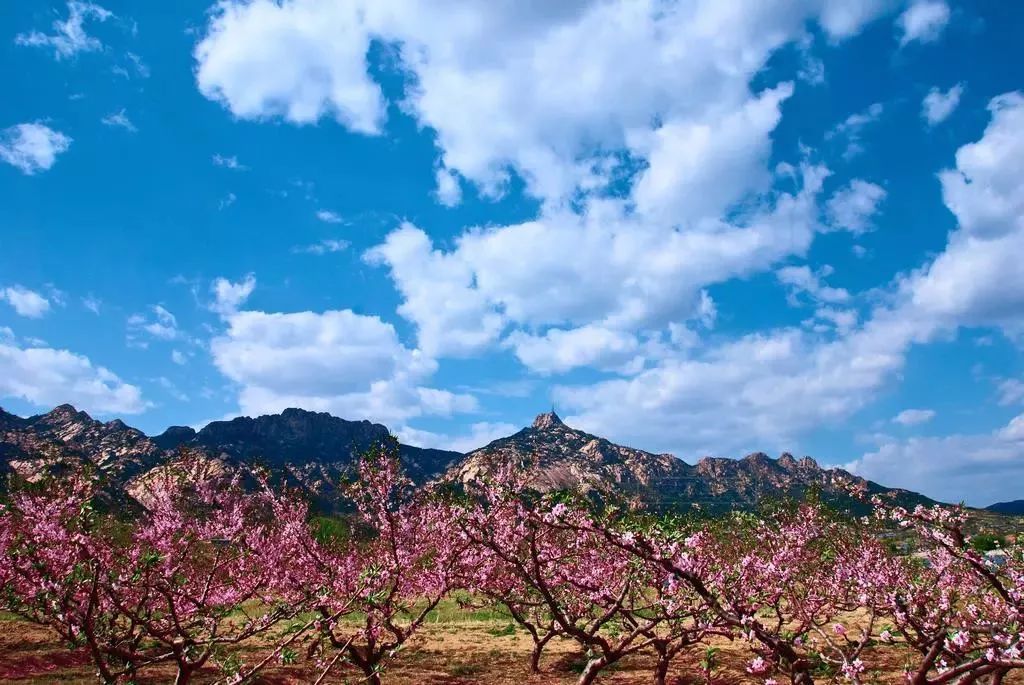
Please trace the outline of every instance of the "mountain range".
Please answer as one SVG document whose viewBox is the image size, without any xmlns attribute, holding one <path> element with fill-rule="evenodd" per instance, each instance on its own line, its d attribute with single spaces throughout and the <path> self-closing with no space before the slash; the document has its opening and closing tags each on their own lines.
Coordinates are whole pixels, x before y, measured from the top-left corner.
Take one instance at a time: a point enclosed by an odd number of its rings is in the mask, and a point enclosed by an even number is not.
<svg viewBox="0 0 1024 685">
<path fill-rule="evenodd" d="M 697 508 L 712 511 L 750 508 L 767 498 L 802 495 L 813 487 L 826 499 L 842 499 L 845 495 L 837 480 L 864 482 L 869 492 L 889 492 L 907 505 L 932 501 L 922 495 L 865 481 L 840 470 L 822 468 L 810 457 L 799 459 L 785 453 L 775 460 L 760 452 L 738 459 L 704 457 L 693 466 L 670 454 L 656 454 L 624 446 L 567 426 L 554 412 L 539 415 L 531 426 L 467 453 L 400 445 L 400 455 L 409 475 L 416 483 L 467 481 L 509 462 L 531 466 L 532 484 L 540 490 L 570 488 L 587 491 L 614 492 L 658 510 Z M 245 469 L 261 464 L 318 503 L 328 507 L 333 489 L 362 451 L 388 435 L 387 427 L 367 421 L 349 421 L 326 414 L 290 408 L 279 414 L 212 422 L 198 431 L 177 425 L 152 438 L 118 420 L 103 423 L 69 405 L 62 405 L 45 414 L 24 418 L 0 410 L 0 469 L 30 477 L 56 455 L 95 464 L 107 477 L 110 487 L 129 493 L 133 482 L 169 460 L 184 447 L 220 461 L 228 469 Z"/>
</svg>

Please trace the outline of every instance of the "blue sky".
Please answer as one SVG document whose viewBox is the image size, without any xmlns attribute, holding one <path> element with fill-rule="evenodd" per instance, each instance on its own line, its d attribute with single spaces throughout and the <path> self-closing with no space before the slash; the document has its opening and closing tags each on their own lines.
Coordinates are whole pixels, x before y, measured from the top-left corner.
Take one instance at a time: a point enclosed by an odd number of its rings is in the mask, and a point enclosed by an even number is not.
<svg viewBox="0 0 1024 685">
<path fill-rule="evenodd" d="M 513 431 L 553 404 L 570 424 L 646 450 L 671 452 L 691 462 L 704 455 L 739 456 L 753 450 L 807 454 L 883 482 L 978 505 L 1023 496 L 1024 475 L 1024 77 L 1024 7 L 1003 3 L 798 0 L 771 2 L 436 3 L 311 0 L 139 3 L 6 3 L 0 10 L 0 61 L 9 96 L 0 101 L 0 405 L 25 416 L 68 401 L 100 417 L 118 416 L 147 431 L 296 406 L 382 421 L 410 443 L 468 449 Z"/>
</svg>

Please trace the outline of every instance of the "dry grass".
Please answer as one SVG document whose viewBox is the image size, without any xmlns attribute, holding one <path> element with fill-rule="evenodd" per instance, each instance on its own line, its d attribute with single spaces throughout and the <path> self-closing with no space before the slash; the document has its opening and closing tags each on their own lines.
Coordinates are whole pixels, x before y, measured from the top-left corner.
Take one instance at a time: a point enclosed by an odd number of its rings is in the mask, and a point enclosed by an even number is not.
<svg viewBox="0 0 1024 685">
<path fill-rule="evenodd" d="M 385 672 L 384 682 L 396 685 L 418 685 L 424 683 L 451 685 L 481 683 L 486 685 L 541 684 L 574 684 L 583 663 L 583 656 L 573 641 L 555 640 L 546 649 L 540 676 L 528 673 L 528 659 L 531 647 L 529 636 L 522 629 L 510 633 L 505 619 L 442 612 L 435 622 L 430 622 Z M 96 683 L 93 671 L 85 652 L 68 652 L 49 630 L 14 619 L 0 620 L 0 682 L 40 685 L 52 683 Z M 651 682 L 652 657 L 639 655 L 624 660 L 604 673 L 598 682 L 617 685 L 637 685 Z M 718 655 L 722 666 L 714 685 L 760 682 L 745 674 L 743 667 L 748 656 L 741 647 L 723 640 L 716 644 L 721 650 Z M 890 648 L 886 652 L 871 654 L 870 663 L 884 665 L 882 671 L 873 674 L 872 682 L 899 684 L 905 657 L 899 650 Z M 280 685 L 311 682 L 317 674 L 300 665 L 273 667 L 257 682 Z M 673 664 L 670 681 L 678 685 L 703 683 L 698 663 L 699 653 L 695 651 L 677 659 Z M 172 669 L 152 669 L 139 684 L 171 682 L 173 676 Z M 327 682 L 357 684 L 360 680 L 354 671 L 339 668 Z M 265 644 L 253 643 L 243 647 L 241 657 L 250 662 L 267 653 Z M 210 683 L 219 675 L 212 667 L 199 677 L 199 682 Z M 1006 683 L 1024 683 L 1024 678 L 1017 676 Z"/>
</svg>

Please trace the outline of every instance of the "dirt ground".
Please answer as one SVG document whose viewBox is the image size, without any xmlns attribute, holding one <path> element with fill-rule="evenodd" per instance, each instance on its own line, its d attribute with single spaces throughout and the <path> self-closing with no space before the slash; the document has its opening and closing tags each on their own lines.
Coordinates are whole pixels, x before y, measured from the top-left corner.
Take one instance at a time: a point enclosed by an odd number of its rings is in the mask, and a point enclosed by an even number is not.
<svg viewBox="0 0 1024 685">
<path fill-rule="evenodd" d="M 507 621 L 486 621 L 472 620 L 428 624 L 383 674 L 383 683 L 397 685 L 416 685 L 424 683 L 451 685 L 479 683 L 487 685 L 540 684 L 569 684 L 575 682 L 583 663 L 583 655 L 577 646 L 569 640 L 554 641 L 547 646 L 540 676 L 528 673 L 528 661 L 531 645 L 530 637 L 521 629 L 510 635 Z M 0 621 L 0 683 L 29 683 L 36 685 L 55 683 L 97 683 L 87 653 L 67 651 L 49 630 L 17 620 Z M 637 685 L 651 682 L 653 659 L 647 655 L 639 655 L 623 661 L 604 672 L 598 682 L 611 685 Z M 722 641 L 718 658 L 722 665 L 713 685 L 728 685 L 759 682 L 742 671 L 748 656 L 739 646 Z M 318 674 L 299 665 L 270 668 L 258 682 L 273 685 L 312 682 Z M 670 681 L 676 685 L 704 683 L 698 663 L 699 651 L 677 657 L 670 674 Z M 885 665 L 883 672 L 873 673 L 869 682 L 900 684 L 904 656 L 895 651 L 872 656 L 871 663 Z M 355 671 L 338 667 L 325 682 L 356 684 L 361 680 Z M 172 682 L 173 670 L 151 670 L 139 684 Z M 267 651 L 258 644 L 247 647 L 242 657 L 250 663 Z M 199 682 L 211 683 L 221 674 L 212 667 L 199 678 Z M 1024 679 L 1019 677 L 1005 683 L 1023 683 Z"/>
</svg>

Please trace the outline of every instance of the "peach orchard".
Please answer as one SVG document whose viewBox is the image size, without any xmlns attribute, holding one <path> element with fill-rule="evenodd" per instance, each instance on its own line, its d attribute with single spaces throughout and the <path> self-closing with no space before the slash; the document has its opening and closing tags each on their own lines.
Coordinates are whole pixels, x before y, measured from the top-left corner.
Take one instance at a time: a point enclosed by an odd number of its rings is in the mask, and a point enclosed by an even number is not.
<svg viewBox="0 0 1024 685">
<path fill-rule="evenodd" d="M 915 685 L 947 683 L 999 683 L 1024 664 L 1024 557 L 1015 547 L 998 566 L 972 547 L 960 508 L 920 507 L 910 511 L 877 499 L 869 502 L 873 516 L 842 516 L 810 501 L 764 513 L 703 520 L 652 515 L 566 493 L 538 493 L 527 487 L 526 471 L 511 467 L 461 488 L 415 489 L 399 468 L 396 443 L 387 442 L 365 454 L 345 491 L 345 530 L 325 531 L 301 499 L 264 479 L 230 476 L 189 454 L 142 482 L 131 506 L 114 506 L 90 473 L 80 470 L 12 488 L 0 510 L 0 602 L 5 610 L 55 630 L 72 649 L 87 650 L 103 683 L 129 683 L 154 666 L 173 667 L 177 683 L 214 680 L 233 683 L 251 681 L 270 664 L 302 663 L 316 682 L 347 672 L 372 685 L 387 679 L 387 667 L 442 600 L 501 607 L 534 641 L 529 669 L 542 670 L 545 645 L 555 638 L 574 641 L 587 658 L 578 683 L 592 684 L 614 663 L 639 652 L 653 656 L 652 682 L 665 684 L 675 656 L 706 654 L 697 677 L 709 679 L 714 668 L 711 641 L 727 639 L 746 650 L 746 678 L 757 683 L 871 682 L 880 666 L 872 660 L 883 651 L 899 653 L 906 681 Z M 906 557 L 889 552 L 876 533 L 885 528 L 905 529 L 926 554 Z M 270 652 L 248 663 L 239 658 L 239 644 L 264 639 Z"/>
</svg>

